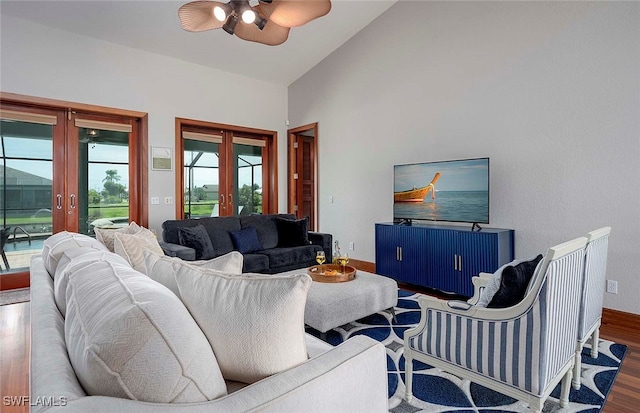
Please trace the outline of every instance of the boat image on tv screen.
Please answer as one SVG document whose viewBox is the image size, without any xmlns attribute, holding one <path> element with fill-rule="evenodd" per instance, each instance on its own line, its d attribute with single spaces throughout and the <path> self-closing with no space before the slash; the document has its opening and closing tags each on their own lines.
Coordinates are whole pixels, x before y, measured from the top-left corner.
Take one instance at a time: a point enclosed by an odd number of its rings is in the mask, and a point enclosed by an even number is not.
<svg viewBox="0 0 640 413">
<path fill-rule="evenodd" d="M 482 223 L 489 224 L 489 158 L 472 159 L 419 163 L 394 166 L 394 221 L 404 221 L 419 220 Z"/>
</svg>

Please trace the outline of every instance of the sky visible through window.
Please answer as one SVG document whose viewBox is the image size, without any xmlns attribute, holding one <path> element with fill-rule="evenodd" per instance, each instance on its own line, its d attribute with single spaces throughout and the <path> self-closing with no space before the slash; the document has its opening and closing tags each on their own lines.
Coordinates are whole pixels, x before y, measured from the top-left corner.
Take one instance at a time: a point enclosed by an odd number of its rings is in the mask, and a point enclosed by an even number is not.
<svg viewBox="0 0 640 413">
<path fill-rule="evenodd" d="M 53 173 L 51 161 L 52 157 L 52 146 L 51 139 L 35 139 L 12 137 L 4 137 L 5 156 L 12 158 L 31 158 L 29 159 L 7 160 L 7 166 L 34 175 L 51 180 L 53 180 Z M 103 179 L 107 176 L 106 171 L 116 169 L 120 178 L 119 182 L 128 188 L 129 177 L 128 165 L 113 164 L 113 162 L 128 163 L 128 146 L 107 145 L 98 143 L 89 143 L 89 188 L 98 191 L 103 190 Z"/>
</svg>

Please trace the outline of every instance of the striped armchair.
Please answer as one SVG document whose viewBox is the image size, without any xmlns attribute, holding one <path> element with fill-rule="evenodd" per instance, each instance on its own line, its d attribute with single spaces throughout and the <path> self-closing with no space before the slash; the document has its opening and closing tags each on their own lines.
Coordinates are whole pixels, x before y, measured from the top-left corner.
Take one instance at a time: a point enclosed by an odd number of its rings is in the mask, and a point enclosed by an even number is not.
<svg viewBox="0 0 640 413">
<path fill-rule="evenodd" d="M 578 338 L 575 355 L 575 361 L 572 385 L 577 390 L 581 387 L 581 354 L 585 343 L 592 337 L 590 354 L 593 359 L 598 357 L 599 328 L 601 323 L 603 300 L 606 281 L 605 277 L 606 273 L 608 242 L 611 227 L 604 227 L 587 233 L 588 242 L 585 253 L 585 273 L 583 283 L 578 329 Z"/>
<path fill-rule="evenodd" d="M 561 406 L 567 406 L 573 370 L 585 252 L 586 238 L 582 237 L 550 248 L 534 274 L 525 298 L 515 306 L 503 309 L 479 308 L 465 302 L 440 300 L 429 297 L 420 298 L 421 318 L 419 325 L 405 332 L 404 339 L 404 354 L 406 361 L 406 400 L 412 399 L 413 360 L 417 360 L 525 402 L 535 411 L 541 411 L 544 402 L 558 383 L 562 380 Z"/>
</svg>

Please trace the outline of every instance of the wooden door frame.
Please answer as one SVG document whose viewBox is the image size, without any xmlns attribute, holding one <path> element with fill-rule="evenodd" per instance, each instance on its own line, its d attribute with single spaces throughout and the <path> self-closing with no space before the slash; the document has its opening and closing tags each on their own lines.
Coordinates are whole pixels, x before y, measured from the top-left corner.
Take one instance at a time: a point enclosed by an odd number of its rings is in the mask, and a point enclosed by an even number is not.
<svg viewBox="0 0 640 413">
<path fill-rule="evenodd" d="M 148 114 L 144 112 L 52 99 L 18 94 L 0 91 L 0 107 L 22 110 L 26 112 L 53 111 L 60 113 L 78 112 L 83 114 L 92 115 L 111 116 L 135 119 L 137 124 L 134 136 L 138 135 L 132 151 L 137 151 L 132 155 L 135 165 L 130 160 L 130 176 L 134 176 L 131 172 L 135 167 L 136 179 L 130 180 L 129 185 L 130 218 L 134 220 L 141 225 L 148 226 Z M 24 271 L 1 275 L 0 290 L 29 287 L 29 271 Z M 53 148 L 55 158 L 59 160 L 65 156 L 65 146 Z M 63 126 L 61 130 L 66 138 L 68 126 Z M 66 191 L 66 179 L 61 183 Z M 61 228 L 54 228 L 54 233 L 59 232 Z M 66 125 L 67 116 L 61 122 Z M 60 192 L 52 191 L 52 196 Z M 52 199 L 52 206 L 56 201 Z M 67 210 L 63 207 L 62 212 Z"/>
<path fill-rule="evenodd" d="M 313 228 L 308 229 L 314 231 L 319 231 L 319 200 L 318 196 L 319 188 L 318 159 L 318 122 L 307 124 L 287 130 L 288 137 L 287 142 L 287 162 L 288 166 L 287 189 L 287 209 L 288 213 L 295 214 L 294 207 L 296 204 L 295 191 L 292 189 L 296 187 L 296 182 L 294 178 L 294 171 L 296 170 L 295 159 L 295 152 L 294 143 L 296 138 L 296 134 L 310 130 L 314 130 L 313 143 L 313 160 L 314 166 L 313 170 L 314 178 L 314 204 L 313 206 L 315 218 L 315 222 Z"/>
<path fill-rule="evenodd" d="M 265 150 L 266 150 L 265 162 L 263 165 L 263 182 L 269 182 L 268 191 L 263 191 L 263 214 L 266 205 L 268 213 L 276 213 L 278 210 L 278 186 L 277 141 L 277 132 L 268 130 L 210 122 L 176 117 L 175 120 L 175 163 L 176 167 L 175 178 L 175 219 L 182 219 L 184 216 L 184 202 L 183 197 L 184 175 L 184 161 L 183 159 L 184 147 L 182 136 L 183 127 L 191 128 L 214 129 L 240 133 L 245 133 L 266 136 L 268 140 Z M 230 150 L 226 152 L 220 157 L 221 161 L 229 165 L 233 163 Z"/>
</svg>

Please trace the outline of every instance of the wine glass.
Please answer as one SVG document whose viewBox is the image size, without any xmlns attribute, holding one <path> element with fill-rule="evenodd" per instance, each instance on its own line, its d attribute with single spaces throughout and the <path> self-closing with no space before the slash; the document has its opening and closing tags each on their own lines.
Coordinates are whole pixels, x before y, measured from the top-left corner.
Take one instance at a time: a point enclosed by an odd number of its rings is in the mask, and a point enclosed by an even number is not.
<svg viewBox="0 0 640 413">
<path fill-rule="evenodd" d="M 326 260 L 325 253 L 324 251 L 317 251 L 316 257 L 316 261 L 320 266 L 320 273 L 323 273 L 322 269 L 322 265 L 325 261 Z"/>
<path fill-rule="evenodd" d="M 339 258 L 340 265 L 342 266 L 342 273 L 344 274 L 346 271 L 346 265 L 349 261 L 349 258 L 347 253 L 343 253 Z"/>
</svg>

